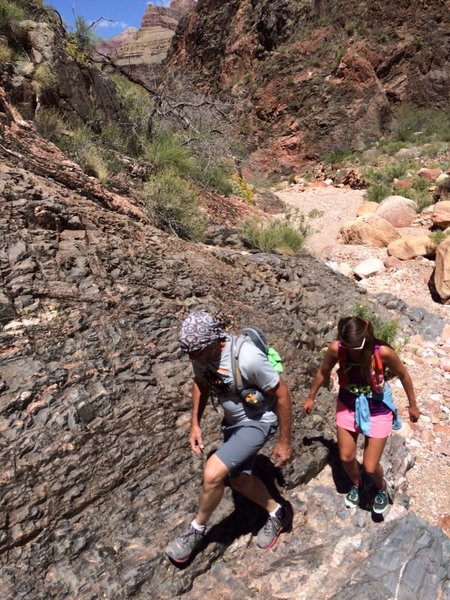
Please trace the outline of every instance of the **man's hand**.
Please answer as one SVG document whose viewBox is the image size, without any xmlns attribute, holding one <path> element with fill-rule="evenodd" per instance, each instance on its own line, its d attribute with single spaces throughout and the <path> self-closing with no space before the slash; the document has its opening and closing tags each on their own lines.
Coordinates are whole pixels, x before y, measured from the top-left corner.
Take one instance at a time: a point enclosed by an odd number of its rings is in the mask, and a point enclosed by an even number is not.
<svg viewBox="0 0 450 600">
<path fill-rule="evenodd" d="M 271 456 L 271 460 L 275 467 L 280 467 L 284 465 L 289 459 L 291 455 L 292 451 L 291 444 L 278 441 L 274 448 Z"/>
<path fill-rule="evenodd" d="M 191 448 L 194 453 L 199 454 L 203 453 L 204 447 L 202 439 L 202 434 L 201 429 L 198 425 L 196 426 L 192 426 L 190 432 L 189 441 Z"/>
</svg>

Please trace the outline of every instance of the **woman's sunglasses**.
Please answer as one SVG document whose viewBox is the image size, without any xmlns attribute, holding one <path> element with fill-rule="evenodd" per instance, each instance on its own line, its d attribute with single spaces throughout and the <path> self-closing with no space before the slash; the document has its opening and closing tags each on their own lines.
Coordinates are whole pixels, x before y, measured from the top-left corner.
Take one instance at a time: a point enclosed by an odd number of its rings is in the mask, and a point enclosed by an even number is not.
<svg viewBox="0 0 450 600">
<path fill-rule="evenodd" d="M 341 340 L 339 340 L 340 342 L 341 347 L 346 348 L 344 349 L 359 350 L 363 349 L 363 348 L 365 344 L 366 338 L 363 338 L 361 345 L 356 347 L 352 347 L 345 345 L 344 344 Z"/>
</svg>

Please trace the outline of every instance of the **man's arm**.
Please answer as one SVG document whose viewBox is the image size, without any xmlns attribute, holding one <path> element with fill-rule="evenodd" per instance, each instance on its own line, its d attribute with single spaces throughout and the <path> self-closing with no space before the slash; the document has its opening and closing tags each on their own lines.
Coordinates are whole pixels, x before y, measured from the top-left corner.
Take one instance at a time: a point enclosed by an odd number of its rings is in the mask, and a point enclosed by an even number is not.
<svg viewBox="0 0 450 600">
<path fill-rule="evenodd" d="M 276 396 L 276 409 L 279 426 L 279 438 L 274 447 L 271 458 L 273 464 L 277 467 L 284 465 L 290 458 L 292 450 L 291 442 L 292 424 L 292 400 L 290 390 L 284 379 L 281 376 L 279 382 L 276 387 L 267 392 Z"/>
<path fill-rule="evenodd" d="M 205 382 L 195 378 L 192 385 L 192 399 L 191 426 L 189 440 L 191 448 L 194 453 L 201 454 L 204 448 L 201 431 L 200 422 L 206 406 L 209 395 L 209 385 Z"/>
</svg>

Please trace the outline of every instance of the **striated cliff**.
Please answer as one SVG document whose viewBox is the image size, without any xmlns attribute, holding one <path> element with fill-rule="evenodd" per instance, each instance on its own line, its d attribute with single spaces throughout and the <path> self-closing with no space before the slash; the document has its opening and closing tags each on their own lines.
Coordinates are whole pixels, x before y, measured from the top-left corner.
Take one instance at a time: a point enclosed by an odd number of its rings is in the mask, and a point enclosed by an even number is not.
<svg viewBox="0 0 450 600">
<path fill-rule="evenodd" d="M 378 140 L 388 132 L 395 111 L 400 105 L 427 106 L 448 110 L 450 91 L 449 2 L 444 0 L 425 1 L 349 2 L 273 0 L 231 0 L 225 3 L 215 0 L 204 0 L 182 23 L 174 37 L 167 64 L 167 71 L 189 75 L 191 83 L 204 91 L 226 95 L 234 100 L 237 117 L 237 132 L 254 154 L 246 164 L 250 171 L 273 169 L 286 174 L 327 153 L 362 149 Z"/>
<path fill-rule="evenodd" d="M 184 15 L 195 8 L 196 4 L 195 0 L 173 0 L 168 7 L 160 7 L 148 4 L 139 29 L 131 28 L 101 44 L 99 48 L 100 52 L 107 54 L 118 64 L 131 70 L 145 75 L 145 67 L 151 65 L 158 65 L 165 59 L 179 21 Z"/>
</svg>

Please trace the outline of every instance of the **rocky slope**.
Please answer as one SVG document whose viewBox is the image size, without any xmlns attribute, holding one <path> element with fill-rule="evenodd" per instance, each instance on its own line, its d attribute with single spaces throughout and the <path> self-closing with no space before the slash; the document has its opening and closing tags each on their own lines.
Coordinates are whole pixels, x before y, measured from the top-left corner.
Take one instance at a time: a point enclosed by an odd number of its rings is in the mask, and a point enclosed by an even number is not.
<svg viewBox="0 0 450 600">
<path fill-rule="evenodd" d="M 238 116 L 238 128 L 242 141 L 253 150 L 252 158 L 246 162 L 246 172 L 253 175 L 267 171 L 290 172 L 327 153 L 361 149 L 374 142 L 389 130 L 394 110 L 401 105 L 430 106 L 447 110 L 450 85 L 449 39 L 448 1 L 420 2 L 410 0 L 379 2 L 346 2 L 276 0 L 272 1 L 232 0 L 226 3 L 215 0 L 204 0 L 176 31 L 166 68 L 186 77 L 198 87 L 233 98 Z"/>
<path fill-rule="evenodd" d="M 0 587 L 5 598 L 91 597 L 101 594 L 109 598 L 195 597 L 220 593 L 222 597 L 276 597 L 315 597 L 320 574 L 328 573 L 328 587 L 322 597 L 348 597 L 348 549 L 355 549 L 351 577 L 353 598 L 360 597 L 375 579 L 382 599 L 399 590 L 406 598 L 413 588 L 420 599 L 447 594 L 449 583 L 445 567 L 450 551 L 448 537 L 407 512 L 408 498 L 404 474 L 414 461 L 400 438 L 394 437 L 386 457 L 387 476 L 398 492 L 387 521 L 374 524 L 369 511 L 345 512 L 340 495 L 346 484 L 334 459 L 332 395 L 323 392 L 323 410 L 303 420 L 300 406 L 326 339 L 332 336 L 338 316 L 358 303 L 371 303 L 365 292 L 306 254 L 294 258 L 254 254 L 181 242 L 148 225 L 145 215 L 127 199 L 110 195 L 69 161 L 55 164 L 57 151 L 40 140 L 29 124 L 17 120 L 4 102 L 0 151 L 0 241 L 1 297 L 0 437 L 1 471 Z M 252 535 L 262 518 L 258 510 L 228 493 L 212 524 L 206 547 L 184 571 L 175 568 L 163 558 L 163 546 L 194 510 L 202 466 L 187 450 L 190 366 L 177 347 L 176 334 L 181 318 L 194 308 L 205 308 L 218 315 L 233 331 L 251 322 L 262 326 L 285 359 L 286 374 L 294 393 L 294 458 L 283 473 L 275 473 L 263 456 L 259 468 L 270 486 L 282 481 L 296 511 L 293 534 L 285 537 L 273 552 L 254 554 Z M 219 416 L 211 405 L 205 416 L 205 442 L 209 450 L 218 442 Z M 328 460 L 335 466 L 335 483 L 304 485 L 322 470 Z"/>
</svg>

